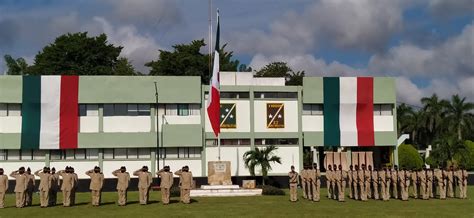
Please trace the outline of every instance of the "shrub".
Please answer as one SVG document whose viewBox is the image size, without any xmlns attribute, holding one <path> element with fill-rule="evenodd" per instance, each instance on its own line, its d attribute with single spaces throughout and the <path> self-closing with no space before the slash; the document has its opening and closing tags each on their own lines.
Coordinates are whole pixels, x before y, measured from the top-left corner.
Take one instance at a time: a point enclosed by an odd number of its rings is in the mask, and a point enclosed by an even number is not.
<svg viewBox="0 0 474 218">
<path fill-rule="evenodd" d="M 172 186 L 170 190 L 170 197 L 180 197 L 180 188 L 176 186 Z"/>
<path fill-rule="evenodd" d="M 273 186 L 267 185 L 261 185 L 256 187 L 262 189 L 262 195 L 285 195 L 285 192 L 282 190 Z"/>
<path fill-rule="evenodd" d="M 399 164 L 401 168 L 410 169 L 421 169 L 423 164 L 423 161 L 417 150 L 411 145 L 409 144 L 403 144 L 399 146 L 398 150 Z"/>
</svg>

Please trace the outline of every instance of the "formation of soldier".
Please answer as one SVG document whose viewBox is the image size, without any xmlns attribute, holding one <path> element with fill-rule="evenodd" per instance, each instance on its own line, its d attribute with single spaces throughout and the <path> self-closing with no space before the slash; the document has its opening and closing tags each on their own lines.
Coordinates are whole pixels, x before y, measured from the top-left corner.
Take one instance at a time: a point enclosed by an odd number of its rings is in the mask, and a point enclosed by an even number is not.
<svg viewBox="0 0 474 218">
<path fill-rule="evenodd" d="M 17 208 L 22 208 L 26 206 L 31 206 L 33 194 L 36 186 L 35 182 L 36 180 L 35 176 L 39 177 L 40 182 L 38 189 L 40 200 L 40 207 L 43 208 L 50 206 L 55 206 L 57 202 L 57 192 L 61 190 L 63 197 L 63 206 L 68 207 L 75 204 L 75 195 L 78 185 L 78 176 L 75 172 L 73 167 L 68 166 L 63 170 L 56 172 L 54 168 L 45 167 L 31 174 L 30 168 L 19 167 L 19 170 L 11 172 L 10 177 L 14 178 L 16 183 L 14 189 Z M 104 174 L 98 166 L 84 173 L 90 177 L 91 202 L 92 206 L 99 206 L 101 202 L 101 194 L 104 182 Z M 149 203 L 149 192 L 151 188 L 153 180 L 153 176 L 148 170 L 148 166 L 144 166 L 140 169 L 134 171 L 133 175 L 138 176 L 138 181 L 139 200 L 140 204 L 145 205 Z M 119 206 L 125 206 L 127 202 L 127 192 L 129 187 L 130 175 L 123 165 L 121 168 L 111 172 L 117 179 L 117 188 L 118 198 L 117 202 Z M 193 176 L 187 165 L 174 173 L 179 177 L 179 184 L 181 196 L 181 203 L 190 204 L 190 191 L 192 187 Z M 169 166 L 167 166 L 155 173 L 161 179 L 162 203 L 165 205 L 169 204 L 170 195 L 170 191 L 173 184 L 173 175 Z M 5 193 L 8 189 L 8 177 L 4 174 L 4 170 L 0 167 L 0 208 L 4 208 Z"/>
<path fill-rule="evenodd" d="M 367 201 L 370 199 L 387 201 L 391 198 L 398 199 L 405 201 L 409 199 L 410 187 L 411 189 L 412 197 L 427 200 L 438 195 L 440 199 L 455 198 L 455 185 L 459 190 L 458 198 L 467 199 L 467 181 L 468 173 L 462 166 L 457 169 L 453 167 L 446 169 L 440 167 L 434 170 L 425 168 L 418 170 L 408 170 L 403 168 L 399 170 L 397 164 L 392 168 L 372 168 L 371 164 L 367 167 L 363 163 L 359 169 L 358 165 L 353 166 L 351 164 L 348 171 L 344 170 L 341 165 L 329 165 L 326 172 L 327 198 L 345 202 L 346 186 L 348 186 L 349 198 L 356 200 Z M 292 166 L 289 173 L 290 201 L 294 202 L 298 200 L 297 195 L 297 186 L 301 185 L 303 193 L 303 198 L 314 201 L 319 201 L 320 179 L 320 172 L 315 164 L 311 167 L 305 166 L 299 175 Z"/>
</svg>

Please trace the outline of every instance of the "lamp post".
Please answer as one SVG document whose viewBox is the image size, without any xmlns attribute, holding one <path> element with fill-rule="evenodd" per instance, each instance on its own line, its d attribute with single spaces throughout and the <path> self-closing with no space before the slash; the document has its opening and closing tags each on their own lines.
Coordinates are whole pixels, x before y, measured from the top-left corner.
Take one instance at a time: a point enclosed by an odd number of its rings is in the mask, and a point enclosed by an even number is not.
<svg viewBox="0 0 474 218">
<path fill-rule="evenodd" d="M 156 144 L 157 162 L 157 171 L 160 169 L 159 164 L 160 153 L 159 144 L 159 131 L 158 126 L 159 128 L 158 121 L 158 94 L 157 83 L 155 80 L 154 84 L 155 88 L 155 108 L 156 126 Z"/>
</svg>

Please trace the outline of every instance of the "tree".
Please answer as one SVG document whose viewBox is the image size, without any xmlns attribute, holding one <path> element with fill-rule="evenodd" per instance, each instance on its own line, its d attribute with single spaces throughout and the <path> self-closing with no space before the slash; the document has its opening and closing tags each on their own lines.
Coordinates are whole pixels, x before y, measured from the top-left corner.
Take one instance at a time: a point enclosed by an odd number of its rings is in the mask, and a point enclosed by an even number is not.
<svg viewBox="0 0 474 218">
<path fill-rule="evenodd" d="M 407 144 L 401 144 L 398 149 L 399 163 L 400 167 L 407 169 L 415 169 L 417 170 L 422 168 L 423 162 L 423 161 L 418 152 L 413 145 Z"/>
<path fill-rule="evenodd" d="M 465 102 L 466 98 L 461 98 L 457 95 L 453 95 L 450 102 L 447 106 L 447 114 L 448 114 L 447 118 L 449 121 L 449 126 L 453 127 L 459 140 L 463 140 L 463 131 L 468 131 L 472 130 L 473 124 L 473 118 L 474 116 L 472 112 L 474 109 L 474 103 L 469 102 Z"/>
<path fill-rule="evenodd" d="M 62 35 L 55 39 L 54 43 L 46 46 L 36 55 L 34 65 L 28 68 L 28 74 L 55 75 L 113 75 L 122 47 L 117 47 L 112 44 L 108 44 L 107 36 L 104 34 L 94 37 L 87 36 L 87 32 L 72 33 Z"/>
<path fill-rule="evenodd" d="M 397 128 L 398 134 L 399 136 L 407 131 L 407 128 L 408 122 L 411 118 L 411 116 L 414 112 L 412 107 L 409 106 L 404 103 L 401 103 L 397 108 Z"/>
<path fill-rule="evenodd" d="M 26 59 L 19 57 L 21 58 L 14 59 L 12 56 L 8 55 L 4 55 L 4 59 L 7 67 L 8 69 L 6 73 L 8 75 L 21 75 L 26 74 L 26 71 L 28 67 L 28 65 L 25 60 Z"/>
<path fill-rule="evenodd" d="M 265 185 L 265 181 L 267 177 L 268 171 L 272 170 L 271 164 L 273 163 L 277 163 L 281 164 L 281 158 L 272 154 L 279 148 L 273 145 L 271 145 L 261 149 L 257 147 L 244 153 L 243 157 L 245 165 L 245 167 L 249 169 L 251 176 L 255 176 L 255 168 L 259 166 L 261 168 L 261 172 L 263 177 L 263 185 Z"/>
<path fill-rule="evenodd" d="M 463 153 L 468 152 L 463 142 L 459 140 L 456 135 L 450 134 L 449 133 L 444 135 L 434 142 L 433 150 L 430 155 L 430 159 L 429 164 L 432 164 L 442 166 L 446 166 L 450 164 L 457 164 L 459 160 L 459 155 Z"/>
<path fill-rule="evenodd" d="M 299 71 L 295 72 L 288 66 L 286 62 L 273 62 L 268 64 L 258 71 L 257 70 L 255 76 L 258 77 L 284 77 L 286 85 L 302 85 L 303 78 L 305 74 L 304 71 Z"/>
<path fill-rule="evenodd" d="M 201 53 L 201 48 L 205 46 L 204 40 L 194 40 L 189 44 L 175 44 L 172 51 L 160 50 L 159 59 L 146 63 L 145 66 L 150 67 L 150 75 L 162 75 L 185 76 L 200 76 L 203 84 L 208 84 L 211 75 L 210 71 L 212 68 L 209 54 L 205 54 Z M 245 65 L 241 68 L 240 61 L 233 59 L 233 51 L 229 52 L 225 51 L 226 44 L 220 48 L 219 52 L 220 70 L 223 71 L 237 71 L 237 69 L 248 70 Z"/>
<path fill-rule="evenodd" d="M 114 75 L 125 75 L 123 76 L 129 75 L 127 76 L 134 75 L 140 75 L 140 73 L 135 71 L 131 63 L 127 58 L 123 57 L 119 58 L 115 67 L 114 68 Z"/>
<path fill-rule="evenodd" d="M 449 103 L 445 100 L 440 100 L 436 94 L 434 94 L 430 97 L 425 97 L 420 100 L 423 105 L 423 109 L 425 116 L 424 115 L 425 120 L 424 121 L 427 132 L 427 136 L 426 144 L 432 144 L 433 140 L 438 137 L 441 133 L 442 129 L 441 130 L 441 125 L 445 116 L 447 106 Z"/>
<path fill-rule="evenodd" d="M 410 138 L 413 143 L 419 148 L 420 148 L 420 144 L 417 142 L 419 142 L 424 130 L 423 121 L 425 116 L 422 110 L 417 110 L 419 111 L 411 111 L 407 118 L 405 125 L 405 129 L 409 132 L 410 132 Z"/>
</svg>

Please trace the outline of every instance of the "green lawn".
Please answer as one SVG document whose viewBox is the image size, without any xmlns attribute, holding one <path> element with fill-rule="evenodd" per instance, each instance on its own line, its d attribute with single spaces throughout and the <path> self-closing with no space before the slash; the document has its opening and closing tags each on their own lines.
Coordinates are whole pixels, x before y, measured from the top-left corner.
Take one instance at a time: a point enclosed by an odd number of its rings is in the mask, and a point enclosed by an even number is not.
<svg viewBox="0 0 474 218">
<path fill-rule="evenodd" d="M 322 201 L 317 203 L 310 202 L 301 198 L 299 202 L 294 203 L 288 202 L 289 196 L 230 197 L 208 198 L 193 198 L 193 203 L 189 205 L 178 203 L 179 198 L 173 198 L 170 205 L 164 206 L 157 200 L 161 198 L 159 192 L 151 192 L 151 204 L 144 206 L 137 204 L 138 192 L 129 192 L 129 200 L 130 204 L 125 207 L 119 207 L 115 205 L 116 193 L 103 193 L 102 207 L 93 207 L 89 204 L 90 200 L 90 193 L 77 193 L 77 205 L 69 208 L 59 206 L 48 208 L 40 208 L 38 196 L 34 196 L 34 206 L 20 209 L 14 208 L 14 195 L 10 194 L 6 197 L 6 209 L 0 209 L 0 218 L 15 217 L 88 217 L 144 217 L 148 216 L 159 217 L 233 217 L 301 217 L 329 216 L 360 217 L 412 217 L 416 216 L 425 217 L 474 217 L 474 202 L 473 197 L 474 187 L 470 186 L 468 192 L 469 200 L 449 199 L 444 201 L 433 199 L 427 201 L 410 199 L 407 203 L 399 200 L 391 200 L 387 202 L 369 200 L 367 203 L 348 199 L 344 204 L 325 198 L 326 189 L 321 189 Z M 58 200 L 62 200 L 59 193 Z"/>
</svg>

